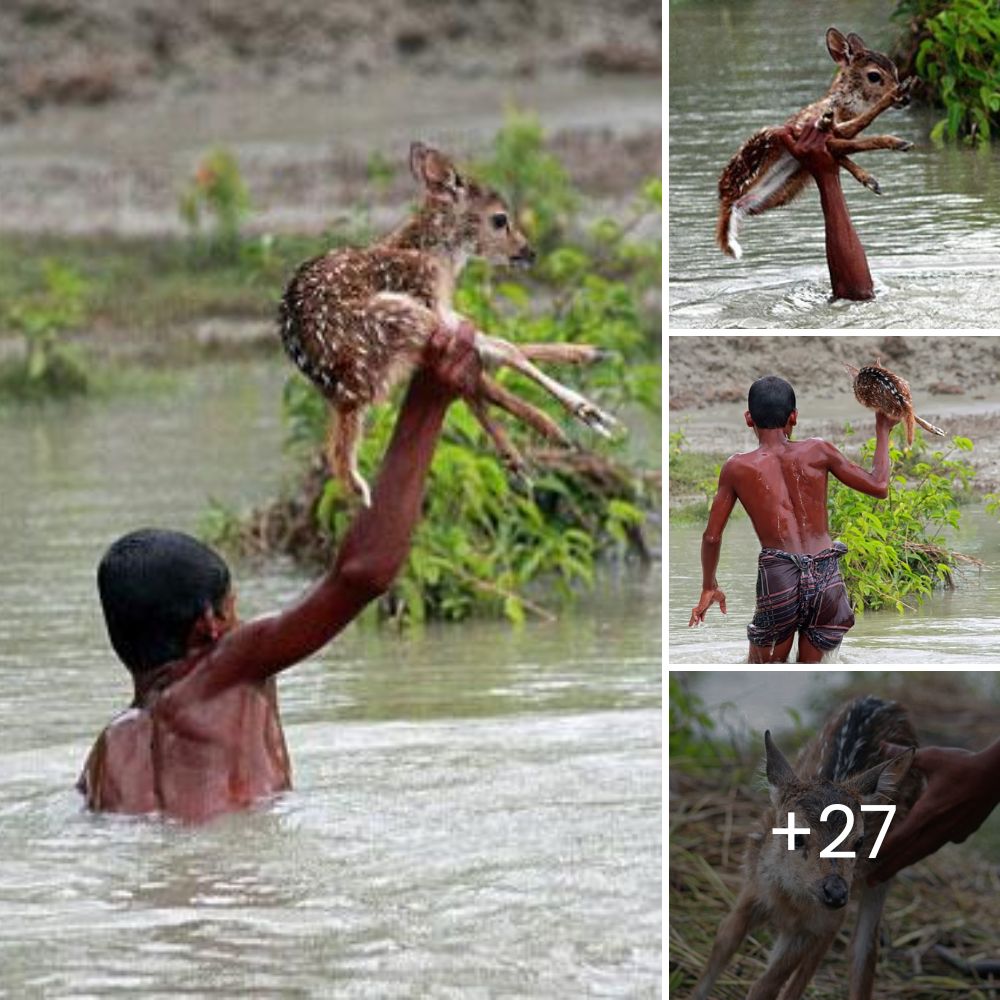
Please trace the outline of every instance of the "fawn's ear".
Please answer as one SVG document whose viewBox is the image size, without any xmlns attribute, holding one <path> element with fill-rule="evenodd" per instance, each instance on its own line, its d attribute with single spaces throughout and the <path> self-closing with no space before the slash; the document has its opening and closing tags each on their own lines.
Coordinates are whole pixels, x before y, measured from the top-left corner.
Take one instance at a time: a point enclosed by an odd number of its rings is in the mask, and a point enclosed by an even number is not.
<svg viewBox="0 0 1000 1000">
<path fill-rule="evenodd" d="M 771 789 L 772 802 L 776 804 L 780 801 L 782 789 L 797 778 L 794 771 L 784 756 L 771 739 L 769 730 L 764 733 L 764 740 L 766 756 L 766 776 Z"/>
<path fill-rule="evenodd" d="M 909 770 L 914 758 L 916 748 L 911 748 L 902 753 L 852 778 L 846 784 L 859 795 L 863 802 L 869 803 L 892 798 L 892 794 Z"/>
<path fill-rule="evenodd" d="M 867 47 L 861 36 L 855 33 L 850 33 L 847 37 L 847 42 L 850 50 L 849 55 L 850 58 L 855 58 L 862 53 L 868 51 Z"/>
<path fill-rule="evenodd" d="M 410 148 L 409 160 L 411 172 L 417 181 L 422 184 L 427 192 L 434 197 L 456 201 L 463 183 L 451 161 L 442 153 L 419 142 L 413 142 Z"/>
<path fill-rule="evenodd" d="M 826 42 L 829 54 L 834 61 L 840 65 L 847 66 L 850 61 L 852 53 L 849 40 L 839 31 L 831 26 L 826 33 Z"/>
</svg>

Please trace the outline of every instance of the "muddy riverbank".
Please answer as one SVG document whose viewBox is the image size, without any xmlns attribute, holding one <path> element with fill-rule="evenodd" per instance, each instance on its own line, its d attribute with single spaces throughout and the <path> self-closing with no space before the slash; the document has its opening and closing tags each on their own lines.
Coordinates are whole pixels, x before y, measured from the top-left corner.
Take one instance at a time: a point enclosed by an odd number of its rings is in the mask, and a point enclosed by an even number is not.
<svg viewBox="0 0 1000 1000">
<path fill-rule="evenodd" d="M 642 181 L 661 172 L 660 9 L 635 1 L 610 11 L 595 2 L 540 4 L 507 0 L 412 5 L 355 2 L 246 5 L 224 0 L 198 12 L 176 1 L 156 4 L 95 2 L 82 9 L 60 0 L 3 5 L 0 14 L 0 228 L 10 232 L 169 234 L 181 231 L 177 195 L 207 148 L 223 144 L 235 153 L 254 204 L 248 231 L 321 232 L 369 204 L 375 228 L 393 224 L 415 191 L 405 163 L 409 144 L 415 137 L 438 143 L 465 161 L 483 157 L 511 105 L 536 112 L 556 153 L 586 196 L 616 205 L 628 200 Z M 380 184 L 372 188 L 369 166 L 378 155 Z"/>
</svg>

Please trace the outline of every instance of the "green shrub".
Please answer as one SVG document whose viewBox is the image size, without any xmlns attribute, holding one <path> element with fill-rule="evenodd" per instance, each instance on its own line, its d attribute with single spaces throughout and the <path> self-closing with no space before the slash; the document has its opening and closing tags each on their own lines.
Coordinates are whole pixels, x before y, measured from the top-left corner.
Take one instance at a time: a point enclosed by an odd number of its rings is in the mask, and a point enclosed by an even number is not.
<svg viewBox="0 0 1000 1000">
<path fill-rule="evenodd" d="M 241 225 L 250 212 L 250 199 L 237 162 L 232 153 L 223 148 L 215 148 L 203 158 L 180 198 L 179 208 L 181 216 L 195 234 L 200 233 L 204 215 L 211 217 L 211 227 L 206 246 L 208 253 L 226 260 L 234 260 L 239 254 Z"/>
<path fill-rule="evenodd" d="M 18 297 L 6 310 L 2 317 L 4 325 L 22 334 L 25 344 L 25 359 L 22 363 L 7 367 L 2 376 L 3 387 L 12 395 L 26 397 L 70 396 L 86 393 L 89 388 L 89 381 L 83 359 L 65 339 L 65 334 L 81 325 L 86 315 L 86 303 L 89 287 L 84 278 L 72 268 L 52 258 L 41 261 L 41 284 L 32 292 Z"/>
<path fill-rule="evenodd" d="M 902 76 L 914 71 L 922 82 L 930 99 L 946 110 L 946 116 L 935 125 L 931 133 L 932 140 L 964 141 L 985 144 L 1000 130 L 1000 0 L 899 0 L 893 18 L 906 22 L 907 36 L 901 44 L 903 52 L 897 56 Z"/>
<path fill-rule="evenodd" d="M 560 161 L 545 149 L 543 130 L 537 116 L 512 107 L 507 110 L 504 123 L 494 141 L 492 155 L 489 160 L 473 166 L 471 173 L 497 188 L 507 199 L 520 227 L 538 249 L 544 251 L 553 249 L 567 229 L 572 215 L 579 204 L 579 197 Z"/>
<path fill-rule="evenodd" d="M 957 563 L 972 561 L 949 548 L 947 534 L 960 524 L 959 500 L 968 489 L 974 474 L 972 466 L 959 455 L 973 450 L 970 439 L 954 436 L 951 448 L 931 451 L 919 429 L 912 449 L 907 453 L 891 445 L 890 452 L 893 468 L 888 500 L 878 500 L 835 482 L 830 493 L 830 533 L 848 545 L 848 552 L 841 561 L 841 570 L 855 611 L 893 607 L 902 612 L 911 599 L 918 603 L 938 586 L 952 586 Z M 875 447 L 874 437 L 862 447 L 861 464 L 871 462 Z"/>
</svg>

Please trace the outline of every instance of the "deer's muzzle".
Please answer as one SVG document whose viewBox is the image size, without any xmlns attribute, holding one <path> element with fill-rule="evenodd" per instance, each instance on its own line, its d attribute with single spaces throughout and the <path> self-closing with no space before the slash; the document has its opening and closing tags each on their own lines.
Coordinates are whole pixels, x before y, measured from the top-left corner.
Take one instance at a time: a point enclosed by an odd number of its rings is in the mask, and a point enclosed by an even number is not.
<svg viewBox="0 0 1000 1000">
<path fill-rule="evenodd" d="M 821 885 L 821 897 L 824 904 L 831 909 L 839 909 L 846 905 L 849 895 L 849 888 L 844 879 L 839 876 L 831 875 L 824 879 Z"/>
</svg>

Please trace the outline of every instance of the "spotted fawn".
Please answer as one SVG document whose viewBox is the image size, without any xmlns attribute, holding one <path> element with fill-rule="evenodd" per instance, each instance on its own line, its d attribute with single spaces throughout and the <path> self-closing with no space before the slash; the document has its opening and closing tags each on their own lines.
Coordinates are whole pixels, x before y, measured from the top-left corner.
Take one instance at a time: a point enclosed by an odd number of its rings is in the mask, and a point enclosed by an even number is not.
<svg viewBox="0 0 1000 1000">
<path fill-rule="evenodd" d="M 842 925 L 849 896 L 860 900 L 850 947 L 848 989 L 843 995 L 853 1000 L 871 1000 L 878 946 L 878 929 L 889 881 L 871 889 L 865 882 L 877 863 L 869 859 L 876 842 L 880 843 L 886 812 L 861 810 L 861 805 L 896 805 L 891 824 L 901 822 L 921 792 L 921 779 L 911 767 L 914 749 L 887 760 L 880 747 L 882 740 L 914 748 L 918 742 L 903 706 L 870 696 L 854 700 L 831 718 L 819 736 L 802 748 L 793 768 L 765 732 L 766 771 L 771 804 L 748 844 L 743 888 L 731 912 L 721 923 L 704 973 L 693 995 L 696 1000 L 708 1000 L 715 982 L 748 933 L 761 924 L 769 924 L 776 935 L 767 968 L 747 994 L 747 1000 L 800 999 Z M 785 832 L 773 832 L 786 824 L 797 829 L 791 850 Z M 837 806 L 824 822 L 819 818 L 830 805 Z M 855 856 L 833 856 L 833 849 Z"/>
<path fill-rule="evenodd" d="M 882 364 L 880 358 L 876 358 L 872 365 L 860 368 L 845 363 L 845 368 L 851 377 L 856 399 L 867 408 L 885 413 L 889 417 L 900 420 L 904 426 L 908 447 L 913 444 L 916 424 L 934 435 L 945 436 L 945 431 L 915 414 L 909 384 L 906 380 L 885 368 Z"/>
<path fill-rule="evenodd" d="M 882 194 L 877 179 L 847 157 L 851 153 L 882 149 L 907 150 L 914 144 L 893 136 L 856 137 L 886 108 L 907 106 L 912 77 L 900 84 L 896 66 L 886 55 L 867 48 L 862 38 L 852 33 L 846 36 L 831 26 L 826 33 L 827 50 L 839 68 L 826 95 L 786 119 L 785 126 L 795 130 L 815 122 L 832 132 L 826 147 L 857 180 L 876 194 Z M 739 259 L 743 252 L 737 238 L 741 220 L 792 202 L 809 182 L 811 176 L 784 147 L 775 128 L 764 128 L 747 139 L 722 172 L 718 186 L 720 203 L 716 240 L 723 253 Z"/>
<path fill-rule="evenodd" d="M 419 365 L 424 345 L 436 328 L 455 329 L 464 320 L 451 306 L 459 273 L 471 257 L 518 266 L 529 266 L 536 256 L 498 193 L 459 173 L 447 155 L 416 142 L 410 148 L 410 169 L 423 191 L 423 201 L 407 221 L 367 249 L 335 249 L 301 265 L 287 287 L 278 312 L 282 339 L 289 356 L 328 400 L 332 414 L 325 452 L 331 472 L 368 506 L 370 490 L 357 468 L 357 450 L 367 407 L 385 398 L 395 383 Z M 541 372 L 532 361 L 581 364 L 597 360 L 604 353 L 590 345 L 562 343 L 516 345 L 476 331 L 474 343 L 486 367 L 508 366 L 539 384 L 573 415 L 606 437 L 617 425 L 615 419 L 579 394 Z M 488 410 L 488 403 L 500 407 L 551 440 L 566 445 L 568 440 L 555 421 L 484 374 L 474 397 L 465 400 L 511 471 L 523 475 L 526 462 Z"/>
</svg>

